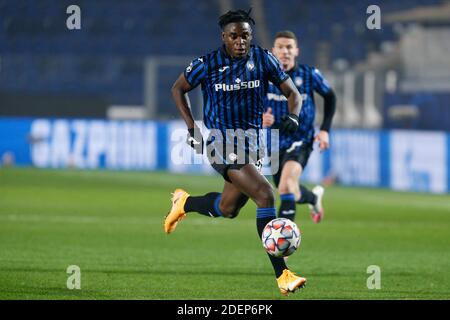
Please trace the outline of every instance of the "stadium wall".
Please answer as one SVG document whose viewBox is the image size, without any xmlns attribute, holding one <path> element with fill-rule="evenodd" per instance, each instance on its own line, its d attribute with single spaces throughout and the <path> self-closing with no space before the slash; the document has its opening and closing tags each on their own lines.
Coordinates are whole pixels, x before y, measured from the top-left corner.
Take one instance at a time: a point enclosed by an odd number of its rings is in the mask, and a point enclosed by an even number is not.
<svg viewBox="0 0 450 320">
<path fill-rule="evenodd" d="M 120 121 L 77 119 L 43 118 L 5 118 L 0 118 L 0 154 L 3 165 L 33 166 L 40 168 L 70 168 L 124 170 L 166 170 L 176 173 L 214 174 L 213 169 L 199 155 L 195 155 L 184 142 L 186 135 L 184 123 L 176 121 L 165 122 L 147 121 Z M 337 129 L 332 131 L 330 150 L 322 153 L 316 150 L 312 153 L 303 180 L 316 183 L 328 178 L 343 185 L 391 188 L 395 190 L 440 193 L 450 193 L 450 132 L 429 131 L 393 130 L 388 131 L 370 130 Z"/>
</svg>

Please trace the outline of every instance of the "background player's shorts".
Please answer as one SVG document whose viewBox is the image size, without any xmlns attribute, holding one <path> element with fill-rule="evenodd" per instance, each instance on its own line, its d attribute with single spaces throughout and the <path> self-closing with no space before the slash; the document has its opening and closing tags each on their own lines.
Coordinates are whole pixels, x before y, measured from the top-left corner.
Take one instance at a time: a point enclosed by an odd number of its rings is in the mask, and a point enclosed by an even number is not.
<svg viewBox="0 0 450 320">
<path fill-rule="evenodd" d="M 277 173 L 273 177 L 274 182 L 277 188 L 278 187 L 281 176 L 282 171 L 286 162 L 289 161 L 296 161 L 301 165 L 303 170 L 305 169 L 311 153 L 313 150 L 313 141 L 306 142 L 302 141 L 297 141 L 292 144 L 289 149 L 284 149 L 280 150 L 280 167 Z"/>
</svg>

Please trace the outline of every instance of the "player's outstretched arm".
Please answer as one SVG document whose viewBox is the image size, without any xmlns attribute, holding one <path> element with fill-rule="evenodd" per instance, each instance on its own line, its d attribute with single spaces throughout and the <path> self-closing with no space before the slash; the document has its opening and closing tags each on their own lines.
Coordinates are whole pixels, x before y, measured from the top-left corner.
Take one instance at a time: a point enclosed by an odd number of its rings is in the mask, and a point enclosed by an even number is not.
<svg viewBox="0 0 450 320">
<path fill-rule="evenodd" d="M 321 150 L 329 149 L 329 132 L 331 127 L 332 121 L 336 108 L 336 97 L 334 92 L 332 88 L 318 69 L 313 69 L 312 72 L 313 86 L 313 90 L 323 97 L 324 101 L 324 114 L 322 123 L 320 128 L 320 132 L 316 136 L 314 140 L 319 142 L 319 146 Z"/>
<path fill-rule="evenodd" d="M 332 121 L 336 108 L 336 100 L 334 92 L 331 88 L 326 92 L 318 92 L 324 99 L 324 114 L 322 123 L 320 128 L 320 132 L 315 136 L 314 140 L 319 142 L 319 147 L 322 151 L 328 149 L 330 145 L 329 144 L 329 133 L 331 126 Z"/>
<path fill-rule="evenodd" d="M 320 93 L 324 100 L 324 113 L 323 120 L 321 125 L 320 130 L 329 132 L 331 127 L 333 117 L 335 113 L 336 109 L 336 99 L 334 91 L 330 88 L 328 92 L 324 93 Z"/>
<path fill-rule="evenodd" d="M 173 85 L 171 90 L 173 98 L 178 109 L 182 117 L 186 124 L 188 129 L 194 129 L 195 125 L 190 106 L 190 101 L 187 93 L 193 89 L 186 79 L 183 72 L 178 78 Z"/>
<path fill-rule="evenodd" d="M 285 97 L 287 98 L 288 104 L 289 113 L 294 114 L 298 117 L 300 113 L 302 106 L 302 99 L 300 94 L 294 83 L 292 82 L 291 78 L 288 78 L 280 84 L 280 89 Z"/>
<path fill-rule="evenodd" d="M 193 88 L 188 82 L 185 77 L 183 73 L 182 73 L 175 82 L 172 87 L 171 91 L 177 107 L 181 115 L 187 126 L 188 130 L 188 136 L 186 142 L 199 154 L 203 153 L 203 147 L 204 143 L 202 135 L 199 129 L 195 125 L 190 106 L 190 101 L 188 96 L 188 92 L 192 90 Z"/>
<path fill-rule="evenodd" d="M 298 90 L 290 78 L 288 78 L 280 84 L 280 89 L 287 99 L 288 105 L 289 114 L 282 117 L 281 120 L 281 132 L 286 132 L 291 133 L 295 132 L 298 128 L 300 124 L 299 115 L 301 110 L 302 104 L 302 99 L 300 94 Z"/>
</svg>

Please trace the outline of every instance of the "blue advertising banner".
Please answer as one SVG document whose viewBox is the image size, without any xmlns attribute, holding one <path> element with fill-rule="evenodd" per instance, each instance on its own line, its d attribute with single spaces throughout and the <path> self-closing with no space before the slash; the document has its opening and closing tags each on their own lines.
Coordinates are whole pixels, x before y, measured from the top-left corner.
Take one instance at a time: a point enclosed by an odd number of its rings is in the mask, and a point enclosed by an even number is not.
<svg viewBox="0 0 450 320">
<path fill-rule="evenodd" d="M 13 156 L 17 165 L 30 165 L 41 168 L 78 168 L 95 169 L 100 168 L 124 170 L 152 170 L 158 168 L 157 150 L 158 132 L 158 124 L 154 122 L 142 121 L 115 121 L 74 119 L 76 120 L 58 119 L 0 119 L 0 154 Z"/>
<path fill-rule="evenodd" d="M 164 170 L 180 173 L 215 174 L 205 157 L 194 153 L 185 143 L 186 131 L 182 122 L 124 121 L 69 119 L 0 118 L 0 156 L 3 163 L 12 162 L 20 166 L 34 166 L 40 168 L 70 168 L 132 170 Z M 347 185 L 391 188 L 395 190 L 440 193 L 449 193 L 450 180 L 450 134 L 443 132 L 392 130 L 392 131 L 335 129 L 330 137 L 331 149 L 325 152 L 319 152 L 317 145 L 311 155 L 302 180 L 317 183 L 328 177 L 333 177 L 338 183 Z"/>
</svg>

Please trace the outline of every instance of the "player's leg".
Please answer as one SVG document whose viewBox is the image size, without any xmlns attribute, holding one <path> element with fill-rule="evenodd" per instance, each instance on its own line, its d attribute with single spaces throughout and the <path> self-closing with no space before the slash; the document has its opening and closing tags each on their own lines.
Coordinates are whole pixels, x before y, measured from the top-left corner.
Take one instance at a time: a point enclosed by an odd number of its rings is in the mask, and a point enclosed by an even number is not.
<svg viewBox="0 0 450 320">
<path fill-rule="evenodd" d="M 225 181 L 222 193 L 214 192 L 208 193 L 203 196 L 190 196 L 188 197 L 184 206 L 185 213 L 196 212 L 206 216 L 215 217 L 235 218 L 239 213 L 240 209 L 245 205 L 249 198 L 231 183 L 227 181 Z"/>
<path fill-rule="evenodd" d="M 299 187 L 300 192 L 301 196 L 296 202 L 299 204 L 309 204 L 313 205 L 316 203 L 317 199 L 316 195 L 304 185 L 300 184 Z"/>
<path fill-rule="evenodd" d="M 273 188 L 264 176 L 260 174 L 255 166 L 251 164 L 247 164 L 239 169 L 230 169 L 227 173 L 229 178 L 233 184 L 235 186 L 255 202 L 257 206 L 257 218 L 256 216 L 257 231 L 260 238 L 261 238 L 264 227 L 270 221 L 276 217 L 275 200 Z M 271 261 L 277 278 L 282 274 L 284 269 L 288 269 L 282 258 L 276 258 L 269 255 Z"/>
<path fill-rule="evenodd" d="M 297 201 L 298 204 L 308 204 L 310 209 L 311 219 L 316 223 L 320 222 L 323 218 L 324 214 L 324 210 L 322 204 L 322 199 L 324 192 L 324 188 L 318 185 L 311 190 L 304 186 L 300 184 L 300 188 L 299 186 L 301 196 Z M 297 159 L 296 159 L 301 166 L 303 170 L 306 166 L 313 148 L 312 143 L 301 145 L 298 155 Z"/>
<path fill-rule="evenodd" d="M 256 219 L 257 231 L 261 240 L 263 230 L 267 223 L 276 217 L 276 213 L 274 192 L 272 186 L 267 180 L 257 169 L 254 165 L 248 164 L 239 169 L 232 169 L 228 170 L 228 177 L 236 187 L 253 200 L 257 206 L 257 215 Z M 295 291 L 306 283 L 306 279 L 295 275 L 288 269 L 283 258 L 277 258 L 267 254 L 274 269 L 280 291 L 284 295 Z"/>
<path fill-rule="evenodd" d="M 323 219 L 324 215 L 324 209 L 322 203 L 323 196 L 325 191 L 323 187 L 319 185 L 316 186 L 311 190 L 300 184 L 301 197 L 297 204 L 308 204 L 310 210 L 311 218 L 314 223 L 319 223 Z"/>
<path fill-rule="evenodd" d="M 229 182 L 225 182 L 223 193 L 211 192 L 201 196 L 192 196 L 182 189 L 176 189 L 172 198 L 172 206 L 171 210 L 165 219 L 164 226 L 165 233 L 170 233 L 174 231 L 178 222 L 185 217 L 187 213 L 195 212 L 206 216 L 215 218 L 218 217 L 233 218 L 237 216 L 241 207 L 244 206 L 248 199 L 248 197 L 243 194 Z"/>
<path fill-rule="evenodd" d="M 294 221 L 296 212 L 296 203 L 301 197 L 301 195 L 298 182 L 300 178 L 302 171 L 302 166 L 296 161 L 292 160 L 288 160 L 283 164 L 280 180 L 278 187 L 278 191 L 280 195 L 281 202 L 278 214 L 278 217 L 282 218 L 286 218 Z"/>
<path fill-rule="evenodd" d="M 232 184 L 239 190 L 253 200 L 259 208 L 271 208 L 274 206 L 275 200 L 273 188 L 266 178 L 259 172 L 255 165 L 251 164 L 247 164 L 237 169 L 232 167 L 227 171 L 227 175 Z"/>
<path fill-rule="evenodd" d="M 279 217 L 284 217 L 294 221 L 295 215 L 295 203 L 302 204 L 309 204 L 311 215 L 312 220 L 316 223 L 320 222 L 323 218 L 324 212 L 322 205 L 322 198 L 325 190 L 320 186 L 316 186 L 312 191 L 303 185 L 299 184 L 300 178 L 308 162 L 311 153 L 313 149 L 312 142 L 309 143 L 305 143 L 291 151 L 285 153 L 284 159 L 284 163 L 279 181 L 278 190 L 280 194 L 281 202 L 279 213 Z"/>
<path fill-rule="evenodd" d="M 186 217 L 187 213 L 192 212 L 196 212 L 209 217 L 221 217 L 222 215 L 218 207 L 221 194 L 217 192 L 211 192 L 201 196 L 192 196 L 183 189 L 176 189 L 172 195 L 172 206 L 164 221 L 164 231 L 168 234 L 174 231 L 179 221 Z"/>
<path fill-rule="evenodd" d="M 222 215 L 227 218 L 235 218 L 239 213 L 241 209 L 248 201 L 249 197 L 243 193 L 235 186 L 232 183 L 225 181 L 224 188 L 220 198 L 219 209 Z"/>
<path fill-rule="evenodd" d="M 172 195 L 172 206 L 170 211 L 164 221 L 164 231 L 168 234 L 174 231 L 179 221 L 186 217 L 187 212 L 197 212 L 203 215 L 211 217 L 218 217 L 222 216 L 218 206 L 220 199 L 220 193 L 214 192 L 208 193 L 202 196 L 193 197 L 183 189 L 176 189 Z"/>
<path fill-rule="evenodd" d="M 303 171 L 302 166 L 298 163 L 294 161 L 288 161 L 283 168 L 278 189 L 280 195 L 281 203 L 278 217 L 286 218 L 294 221 L 296 212 L 296 204 L 308 204 L 313 222 L 318 223 L 323 219 L 324 211 L 322 204 L 322 200 L 324 192 L 324 188 L 319 185 L 310 190 L 305 186 L 299 183 L 300 178 Z"/>
<path fill-rule="evenodd" d="M 282 167 L 280 167 L 278 171 L 274 174 L 272 176 L 273 181 L 276 189 L 278 190 L 278 188 L 280 181 L 281 177 Z"/>
</svg>

